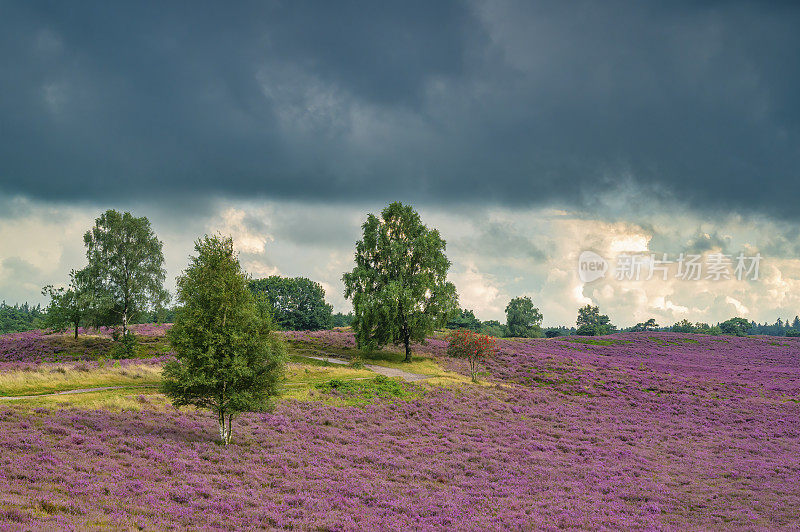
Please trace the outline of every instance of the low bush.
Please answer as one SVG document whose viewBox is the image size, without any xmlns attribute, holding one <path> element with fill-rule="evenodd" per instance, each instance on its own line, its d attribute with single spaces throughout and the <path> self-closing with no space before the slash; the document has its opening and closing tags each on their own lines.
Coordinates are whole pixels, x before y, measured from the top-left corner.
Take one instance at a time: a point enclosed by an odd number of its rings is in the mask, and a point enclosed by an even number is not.
<svg viewBox="0 0 800 532">
<path fill-rule="evenodd" d="M 480 334 L 464 329 L 460 329 L 454 331 L 447 336 L 448 341 L 447 352 L 450 356 L 467 359 L 469 363 L 471 377 L 473 382 L 477 382 L 477 368 L 479 360 L 493 355 L 497 348 L 497 342 L 496 338 Z"/>
</svg>

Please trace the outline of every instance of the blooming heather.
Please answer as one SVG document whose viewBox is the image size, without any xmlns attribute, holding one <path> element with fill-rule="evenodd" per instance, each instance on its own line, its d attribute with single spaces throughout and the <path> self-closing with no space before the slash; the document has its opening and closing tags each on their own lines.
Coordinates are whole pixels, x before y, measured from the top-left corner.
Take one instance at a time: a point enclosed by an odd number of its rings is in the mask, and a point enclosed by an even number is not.
<svg viewBox="0 0 800 532">
<path fill-rule="evenodd" d="M 87 360 L 110 356 L 113 347 L 112 328 L 102 327 L 98 329 L 79 329 L 80 335 L 76 341 L 70 334 L 51 334 L 47 331 L 38 330 L 0 335 L 0 364 L 12 362 L 41 362 Z M 162 341 L 171 324 L 142 324 L 129 327 L 145 343 Z"/>
<path fill-rule="evenodd" d="M 495 386 L 436 387 L 412 399 L 338 408 L 322 402 L 283 401 L 275 413 L 243 415 L 241 437 L 226 449 L 213 443 L 214 423 L 205 413 L 145 408 L 141 411 L 31 410 L 21 405 L 0 405 L 0 529 L 107 528 L 170 529 L 292 528 L 322 530 L 577 529 L 790 529 L 800 527 L 800 426 L 800 342 L 781 338 L 716 338 L 665 333 L 638 333 L 592 339 L 597 345 L 566 339 L 501 341 L 497 354 L 485 362 Z M 446 358 L 446 342 L 432 340 L 420 348 L 466 374 L 466 361 Z M 328 332 L 312 334 L 292 333 L 297 339 L 346 345 L 347 334 Z"/>
</svg>

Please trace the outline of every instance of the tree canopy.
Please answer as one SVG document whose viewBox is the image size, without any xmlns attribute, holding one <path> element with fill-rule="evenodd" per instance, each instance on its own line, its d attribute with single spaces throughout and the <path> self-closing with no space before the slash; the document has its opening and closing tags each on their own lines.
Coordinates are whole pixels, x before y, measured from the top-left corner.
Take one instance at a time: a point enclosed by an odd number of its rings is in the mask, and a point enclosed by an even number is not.
<svg viewBox="0 0 800 532">
<path fill-rule="evenodd" d="M 449 329 L 467 329 L 472 331 L 476 331 L 480 330 L 482 325 L 481 321 L 477 318 L 472 310 L 462 309 L 450 319 L 445 326 Z"/>
<path fill-rule="evenodd" d="M 40 305 L 32 306 L 27 303 L 21 304 L 8 305 L 4 300 L 0 304 L 0 334 L 12 332 L 22 332 L 42 326 L 44 317 L 46 316 Z"/>
<path fill-rule="evenodd" d="M 163 371 L 163 390 L 176 406 L 190 405 L 211 410 L 217 416 L 222 442 L 227 445 L 231 440 L 233 419 L 239 412 L 262 411 L 270 407 L 270 400 L 278 391 L 278 384 L 283 374 L 284 363 L 282 345 L 272 332 L 273 326 L 269 317 L 258 305 L 234 251 L 232 239 L 215 236 L 207 236 L 195 243 L 196 255 L 177 281 L 177 299 L 180 305 L 174 325 L 167 335 L 177 359 L 166 364 Z"/>
<path fill-rule="evenodd" d="M 650 318 L 644 322 L 640 322 L 633 326 L 630 330 L 633 332 L 654 331 L 658 329 L 659 326 L 654 318 Z"/>
<path fill-rule="evenodd" d="M 51 285 L 46 286 L 42 289 L 42 293 L 49 296 L 51 300 L 46 310 L 44 321 L 44 326 L 59 332 L 72 328 L 74 332 L 74 337 L 78 339 L 79 327 L 88 321 L 92 306 L 92 293 L 88 287 L 90 283 L 86 270 L 77 271 L 70 270 L 70 282 L 67 288 L 55 288 Z"/>
<path fill-rule="evenodd" d="M 509 302 L 505 310 L 507 319 L 507 327 L 509 336 L 516 337 L 542 337 L 541 327 L 543 317 L 538 308 L 534 307 L 533 303 L 530 297 L 516 297 Z"/>
<path fill-rule="evenodd" d="M 120 213 L 114 210 L 108 210 L 96 219 L 95 226 L 84 235 L 88 265 L 85 270 L 86 280 L 92 285 L 86 288 L 94 293 L 97 306 L 94 312 L 96 325 L 122 325 L 123 339 L 127 336 L 127 325 L 133 322 L 140 313 L 163 304 L 170 298 L 162 286 L 167 273 L 163 267 L 164 260 L 161 243 L 153 232 L 149 220 L 145 217 L 135 217 L 128 212 Z"/>
<path fill-rule="evenodd" d="M 363 238 L 356 243 L 355 268 L 343 276 L 346 297 L 352 300 L 354 309 L 353 327 L 358 345 L 363 349 L 370 349 L 390 343 L 405 345 L 405 361 L 411 361 L 410 341 L 421 341 L 436 328 L 442 327 L 458 308 L 455 286 L 446 279 L 450 263 L 445 254 L 446 244 L 436 229 L 429 229 L 422 222 L 418 213 L 410 206 L 395 202 L 384 209 L 379 217 L 370 213 L 363 225 Z"/>
<path fill-rule="evenodd" d="M 579 309 L 576 324 L 578 328 L 575 334 L 583 336 L 596 336 L 609 334 L 617 330 L 611 323 L 610 318 L 606 315 L 600 315 L 599 306 L 587 305 Z"/>
<path fill-rule="evenodd" d="M 320 284 L 303 277 L 292 278 L 277 276 L 271 276 L 267 278 L 250 281 L 250 288 L 254 293 L 263 294 L 271 307 L 274 321 L 281 328 L 285 330 L 313 330 L 328 329 L 332 327 L 332 306 L 325 301 L 325 292 Z"/>
<path fill-rule="evenodd" d="M 751 327 L 751 323 L 747 319 L 739 317 L 735 317 L 720 323 L 719 327 L 725 335 L 726 334 L 738 336 L 746 336 Z"/>
</svg>

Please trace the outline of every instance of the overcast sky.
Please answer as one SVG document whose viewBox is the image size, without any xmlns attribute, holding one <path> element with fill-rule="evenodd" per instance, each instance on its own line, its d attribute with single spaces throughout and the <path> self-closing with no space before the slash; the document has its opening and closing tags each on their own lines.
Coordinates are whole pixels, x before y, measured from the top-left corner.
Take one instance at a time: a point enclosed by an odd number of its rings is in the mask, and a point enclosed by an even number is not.
<svg viewBox="0 0 800 532">
<path fill-rule="evenodd" d="M 738 315 L 761 321 L 800 314 L 800 36 L 800 4 L 773 2 L 298 2 L 0 2 L 0 299 L 41 302 L 41 285 L 66 281 L 68 270 L 85 262 L 81 235 L 104 209 L 117 208 L 148 216 L 164 243 L 171 288 L 192 251 L 192 241 L 208 231 L 233 234 L 245 265 L 253 275 L 303 275 L 322 282 L 337 310 L 348 310 L 339 278 L 351 266 L 354 244 L 365 216 L 396 200 L 412 203 L 447 240 L 452 273 L 463 303 L 483 319 L 502 319 L 506 302 L 515 295 L 531 295 L 549 323 L 574 323 L 577 307 L 592 301 L 622 326 L 653 317 L 665 325 L 683 318 L 712 322 Z M 763 255 L 758 280 L 615 280 L 614 257 L 624 252 L 663 255 Z M 608 277 L 584 284 L 577 274 L 577 256 L 590 248 L 611 261 Z"/>
</svg>

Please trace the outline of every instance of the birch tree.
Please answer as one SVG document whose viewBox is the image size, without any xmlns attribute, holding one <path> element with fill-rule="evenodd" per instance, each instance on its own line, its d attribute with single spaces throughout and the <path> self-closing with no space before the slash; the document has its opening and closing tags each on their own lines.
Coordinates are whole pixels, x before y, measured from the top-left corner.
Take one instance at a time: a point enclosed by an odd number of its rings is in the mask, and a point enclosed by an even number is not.
<svg viewBox="0 0 800 532">
<path fill-rule="evenodd" d="M 249 278 L 242 270 L 229 237 L 207 236 L 194 244 L 197 254 L 177 281 L 177 299 L 179 306 L 174 325 L 167 335 L 177 359 L 163 368 L 163 390 L 175 406 L 191 405 L 211 410 L 217 418 L 221 442 L 225 445 L 231 443 L 233 420 L 239 413 L 265 410 L 271 407 L 271 400 L 278 392 L 278 385 L 283 376 L 284 360 L 282 344 L 273 332 L 274 328 L 267 307 L 258 304 L 248 285 Z"/>
</svg>

